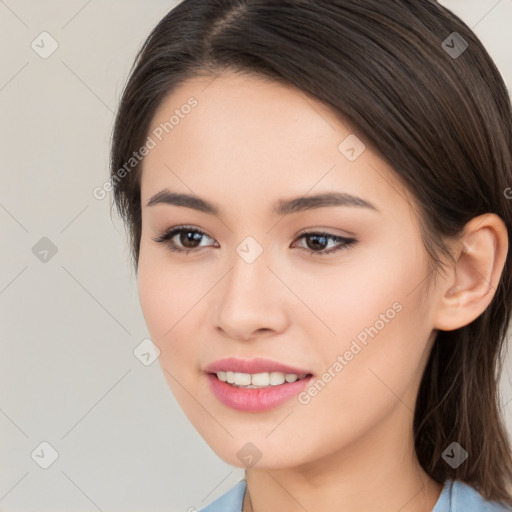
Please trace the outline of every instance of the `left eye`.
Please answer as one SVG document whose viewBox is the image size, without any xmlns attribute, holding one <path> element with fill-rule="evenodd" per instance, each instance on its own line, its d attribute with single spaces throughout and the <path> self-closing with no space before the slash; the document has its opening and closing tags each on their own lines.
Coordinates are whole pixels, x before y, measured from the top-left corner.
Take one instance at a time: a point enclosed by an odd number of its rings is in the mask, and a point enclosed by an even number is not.
<svg viewBox="0 0 512 512">
<path fill-rule="evenodd" d="M 306 245 L 313 248 L 320 249 L 320 251 L 307 248 L 306 249 L 310 254 L 322 256 L 332 254 L 345 249 L 357 243 L 357 240 L 353 238 L 349 238 L 322 232 L 308 232 L 303 234 L 297 239 L 299 240 L 306 239 L 312 241 Z M 328 250 L 323 250 L 330 240 L 338 244 L 334 246 L 335 247 Z"/>
<path fill-rule="evenodd" d="M 191 227 L 182 226 L 180 227 L 172 228 L 153 240 L 160 243 L 164 243 L 170 251 L 185 253 L 192 252 L 202 247 L 208 246 L 208 244 L 200 246 L 203 237 L 211 239 L 206 233 Z M 297 240 L 309 240 L 308 247 L 298 247 L 306 250 L 309 254 L 316 255 L 325 255 L 334 253 L 347 248 L 358 242 L 353 238 L 348 238 L 323 232 L 307 232 L 302 234 Z M 335 242 L 335 247 L 325 250 L 330 242 Z M 177 238 L 178 244 L 174 239 Z"/>
</svg>

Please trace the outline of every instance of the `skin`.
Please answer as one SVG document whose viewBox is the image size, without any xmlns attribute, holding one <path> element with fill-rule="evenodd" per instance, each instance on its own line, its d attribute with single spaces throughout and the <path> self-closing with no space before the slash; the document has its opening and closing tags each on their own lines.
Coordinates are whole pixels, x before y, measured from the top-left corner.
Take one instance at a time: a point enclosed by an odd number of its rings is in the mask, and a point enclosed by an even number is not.
<svg viewBox="0 0 512 512">
<path fill-rule="evenodd" d="M 354 130 L 320 102 L 295 89 L 247 75 L 225 73 L 217 77 L 197 77 L 184 83 L 163 101 L 151 122 L 151 131 L 194 95 L 199 104 L 144 158 L 141 180 L 142 226 L 138 278 L 140 303 L 151 337 L 161 352 L 159 361 L 171 389 L 187 417 L 218 456 L 233 466 L 245 467 L 236 454 L 248 442 L 254 443 L 262 457 L 245 472 L 254 511 L 394 511 L 431 511 L 443 487 L 428 477 L 414 455 L 412 431 L 413 411 L 420 380 L 437 329 L 452 330 L 467 324 L 479 316 L 491 301 L 504 264 L 508 246 L 506 228 L 498 216 L 490 214 L 471 220 L 460 243 L 452 244 L 456 262 L 428 289 L 427 257 L 411 198 L 387 163 L 369 145 L 355 161 L 349 161 L 337 147 Z M 403 307 L 353 359 L 306 405 L 293 398 L 277 408 L 258 413 L 237 411 L 223 405 L 210 391 L 203 367 L 227 355 L 248 359 L 259 356 L 307 369 L 318 378 L 346 351 L 359 333 L 372 325 L 397 301 Z M 359 207 L 333 206 L 277 217 L 270 211 L 276 200 L 338 190 L 362 197 L 375 205 L 378 211 Z M 153 240 L 169 228 L 186 224 L 206 233 L 195 252 L 178 253 Z M 216 204 L 222 210 L 218 216 L 171 204 L 145 205 L 153 195 L 164 189 L 193 194 Z M 322 256 L 308 253 L 338 247 L 335 240 L 319 246 L 299 236 L 305 229 L 356 238 L 358 242 L 338 252 Z M 264 252 L 250 265 L 237 254 L 236 247 L 249 235 L 258 241 Z M 246 494 L 243 510 L 252 510 Z M 172 238 L 183 249 L 183 236 Z"/>
</svg>

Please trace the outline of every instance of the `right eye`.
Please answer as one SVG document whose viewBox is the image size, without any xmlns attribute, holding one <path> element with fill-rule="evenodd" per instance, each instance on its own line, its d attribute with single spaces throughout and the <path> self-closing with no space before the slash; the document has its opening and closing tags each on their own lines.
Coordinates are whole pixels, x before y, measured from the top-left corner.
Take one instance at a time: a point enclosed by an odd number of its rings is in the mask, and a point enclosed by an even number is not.
<svg viewBox="0 0 512 512">
<path fill-rule="evenodd" d="M 202 237 L 210 238 L 207 234 L 202 231 L 190 226 L 178 226 L 167 230 L 157 237 L 152 239 L 156 242 L 165 244 L 168 249 L 174 252 L 187 253 L 187 254 L 192 251 L 196 251 L 203 246 L 200 245 Z M 177 241 L 173 240 L 177 237 Z"/>
</svg>

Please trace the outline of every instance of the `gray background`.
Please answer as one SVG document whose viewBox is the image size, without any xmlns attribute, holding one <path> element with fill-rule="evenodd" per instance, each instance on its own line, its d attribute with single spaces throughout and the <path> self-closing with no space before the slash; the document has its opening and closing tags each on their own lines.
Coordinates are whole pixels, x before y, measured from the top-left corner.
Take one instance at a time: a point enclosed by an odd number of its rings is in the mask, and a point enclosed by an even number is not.
<svg viewBox="0 0 512 512">
<path fill-rule="evenodd" d="M 176 2 L 91 0 L 56 1 L 0 0 L 0 42 L 2 61 L 0 72 L 1 145 L 0 244 L 2 261 L 0 273 L 0 511 L 97 511 L 193 511 L 222 494 L 241 478 L 244 471 L 221 462 L 192 427 L 172 397 L 157 362 L 145 367 L 132 352 L 148 335 L 139 306 L 136 281 L 128 260 L 129 251 L 120 219 L 110 211 L 111 195 L 99 201 L 91 193 L 108 178 L 108 146 L 115 109 L 135 54 L 151 29 Z M 512 91 L 512 0 L 451 0 L 443 2 L 472 27 L 488 48 Z M 45 60 L 30 45 L 44 30 L 50 33 L 60 46 Z M 502 397 L 508 428 L 512 432 L 512 377 L 507 370 L 502 383 Z M 44 264 L 31 249 L 46 236 L 58 250 Z M 47 470 L 39 466 L 48 460 L 50 450 L 39 447 L 43 440 L 51 444 L 60 456 Z"/>
</svg>

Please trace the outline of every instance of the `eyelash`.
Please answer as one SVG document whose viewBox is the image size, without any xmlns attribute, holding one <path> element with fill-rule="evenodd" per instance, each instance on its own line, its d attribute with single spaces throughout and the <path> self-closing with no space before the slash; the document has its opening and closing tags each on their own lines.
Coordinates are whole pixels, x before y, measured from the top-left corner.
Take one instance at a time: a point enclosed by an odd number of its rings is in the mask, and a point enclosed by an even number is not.
<svg viewBox="0 0 512 512">
<path fill-rule="evenodd" d="M 302 233 L 297 240 L 310 236 L 323 237 L 341 244 L 337 248 L 328 250 L 316 251 L 304 248 L 300 248 L 306 251 L 311 255 L 325 256 L 333 254 L 346 249 L 355 244 L 357 240 L 353 238 L 348 238 L 324 232 L 311 231 Z M 178 248 L 172 240 L 176 235 L 184 232 L 198 234 L 211 238 L 207 234 L 200 230 L 187 226 L 180 226 L 167 230 L 158 237 L 152 239 L 156 242 L 165 244 L 170 251 L 181 253 L 197 252 L 200 248 L 200 247 L 189 249 Z"/>
</svg>

